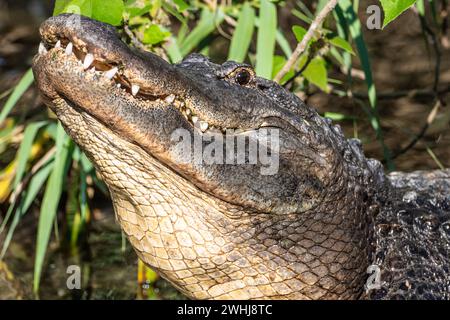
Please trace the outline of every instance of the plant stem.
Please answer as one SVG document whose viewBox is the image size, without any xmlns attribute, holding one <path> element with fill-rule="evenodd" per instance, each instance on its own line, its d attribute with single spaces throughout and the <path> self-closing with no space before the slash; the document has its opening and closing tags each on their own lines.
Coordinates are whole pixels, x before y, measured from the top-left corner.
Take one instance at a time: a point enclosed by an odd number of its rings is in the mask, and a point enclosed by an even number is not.
<svg viewBox="0 0 450 320">
<path fill-rule="evenodd" d="M 330 0 L 323 8 L 318 15 L 314 20 L 310 26 L 307 32 L 301 41 L 297 46 L 293 53 L 289 59 L 283 67 L 277 74 L 274 79 L 275 82 L 279 82 L 284 76 L 293 66 L 297 61 L 300 56 L 306 49 L 309 42 L 314 35 L 314 33 L 319 27 L 327 16 L 335 7 L 339 0 Z"/>
</svg>

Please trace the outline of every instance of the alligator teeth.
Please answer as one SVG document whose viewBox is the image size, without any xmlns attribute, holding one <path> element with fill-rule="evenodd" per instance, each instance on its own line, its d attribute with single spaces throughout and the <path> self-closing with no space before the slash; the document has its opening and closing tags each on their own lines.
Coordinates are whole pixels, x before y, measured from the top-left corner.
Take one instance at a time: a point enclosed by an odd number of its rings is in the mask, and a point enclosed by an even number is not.
<svg viewBox="0 0 450 320">
<path fill-rule="evenodd" d="M 39 46 L 39 54 L 43 54 L 47 53 L 47 50 L 42 42 L 41 42 Z"/>
<path fill-rule="evenodd" d="M 93 73 L 97 72 L 96 71 L 95 67 L 92 67 L 92 68 L 88 70 L 88 72 Z"/>
<path fill-rule="evenodd" d="M 213 134 L 220 134 L 221 132 L 221 130 L 213 126 L 210 126 L 209 129 L 208 133 L 209 132 Z"/>
<path fill-rule="evenodd" d="M 61 46 L 61 42 L 59 39 L 55 45 L 55 48 L 60 48 Z"/>
<path fill-rule="evenodd" d="M 116 74 L 118 72 L 118 68 L 116 67 L 115 67 L 110 70 L 104 73 L 105 77 L 111 80 Z"/>
<path fill-rule="evenodd" d="M 84 69 L 88 69 L 94 61 L 94 56 L 92 54 L 88 53 L 85 57 L 83 64 Z"/>
<path fill-rule="evenodd" d="M 71 55 L 73 51 L 73 45 L 70 41 L 65 50 L 66 55 Z"/>
<path fill-rule="evenodd" d="M 186 109 L 186 111 L 185 111 L 188 116 L 191 115 L 191 110 L 190 109 Z"/>
<path fill-rule="evenodd" d="M 196 124 L 198 120 L 198 117 L 197 116 L 193 116 L 191 119 L 194 124 Z"/>
<path fill-rule="evenodd" d="M 132 85 L 132 88 L 131 88 L 133 96 L 136 96 L 140 89 L 141 88 L 137 85 Z"/>
<path fill-rule="evenodd" d="M 201 121 L 200 122 L 200 129 L 203 133 L 204 132 L 208 129 L 209 125 L 207 122 Z"/>
<path fill-rule="evenodd" d="M 172 94 L 168 96 L 165 98 L 165 101 L 168 103 L 173 103 L 175 99 L 175 96 Z"/>
</svg>

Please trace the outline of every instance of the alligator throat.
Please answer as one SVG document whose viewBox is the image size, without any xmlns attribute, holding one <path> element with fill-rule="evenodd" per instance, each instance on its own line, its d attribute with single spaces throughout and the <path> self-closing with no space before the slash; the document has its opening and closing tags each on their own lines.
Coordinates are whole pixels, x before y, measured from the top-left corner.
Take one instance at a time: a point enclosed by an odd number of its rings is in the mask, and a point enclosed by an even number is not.
<svg viewBox="0 0 450 320">
<path fill-rule="evenodd" d="M 359 140 L 345 139 L 339 126 L 321 117 L 297 97 L 273 82 L 256 76 L 249 65 L 231 62 L 219 65 L 196 53 L 186 57 L 181 63 L 173 65 L 151 53 L 132 50 L 120 40 L 113 27 L 87 18 L 74 15 L 61 15 L 45 21 L 40 28 L 42 43 L 33 63 L 33 71 L 42 96 L 70 136 L 88 156 L 109 188 L 117 219 L 140 258 L 189 297 L 200 299 L 342 299 L 408 297 L 426 297 L 417 290 L 417 281 L 422 275 L 405 275 L 411 270 L 429 270 L 435 277 L 429 281 L 433 294 L 439 298 L 448 297 L 449 238 L 447 229 L 449 209 L 449 171 L 421 176 L 426 185 L 408 184 L 412 179 L 400 174 L 386 177 L 379 161 L 365 158 Z M 367 268 L 374 264 L 386 280 L 379 287 L 367 286 Z M 415 227 L 418 218 L 436 221 L 432 231 Z M 197 146 L 202 156 L 211 150 L 212 141 L 215 147 L 208 161 L 198 161 Z M 267 172 L 267 158 L 276 160 L 275 172 Z M 438 179 L 442 190 L 433 196 L 430 188 Z M 420 199 L 434 199 L 435 206 L 424 208 Z M 220 154 L 230 161 L 213 161 Z M 402 287 L 405 277 L 409 277 L 409 287 Z M 402 253 L 402 246 L 410 248 L 412 252 Z M 422 248 L 434 241 L 437 247 Z M 223 142 L 231 142 L 236 142 L 231 149 Z M 419 259 L 425 251 L 429 259 Z M 402 266 L 392 269 L 396 260 Z M 181 139 L 187 143 L 180 148 Z M 395 224 L 401 229 L 392 231 Z"/>
</svg>

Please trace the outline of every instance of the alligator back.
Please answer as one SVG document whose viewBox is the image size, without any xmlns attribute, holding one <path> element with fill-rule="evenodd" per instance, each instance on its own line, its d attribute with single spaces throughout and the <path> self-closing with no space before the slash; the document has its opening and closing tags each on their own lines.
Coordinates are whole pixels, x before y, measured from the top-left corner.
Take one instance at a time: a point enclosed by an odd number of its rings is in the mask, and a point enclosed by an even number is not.
<svg viewBox="0 0 450 320">
<path fill-rule="evenodd" d="M 388 176 L 394 188 L 394 192 L 376 218 L 375 227 L 375 249 L 374 262 L 375 268 L 379 267 L 381 288 L 369 292 L 370 299 L 450 299 L 450 169 L 433 171 L 406 173 L 395 172 Z"/>
</svg>

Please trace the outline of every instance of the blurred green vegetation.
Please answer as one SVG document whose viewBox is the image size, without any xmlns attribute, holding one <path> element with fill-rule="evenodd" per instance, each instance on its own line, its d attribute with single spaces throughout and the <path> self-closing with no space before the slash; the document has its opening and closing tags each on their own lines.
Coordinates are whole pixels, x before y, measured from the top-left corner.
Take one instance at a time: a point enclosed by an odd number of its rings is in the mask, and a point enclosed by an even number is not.
<svg viewBox="0 0 450 320">
<path fill-rule="evenodd" d="M 280 11 L 286 8 L 286 1 L 255 0 L 249 1 L 119 0 L 56 0 L 54 15 L 65 12 L 79 13 L 114 25 L 128 44 L 153 52 L 175 64 L 192 52 L 200 52 L 206 55 L 248 63 L 254 67 L 258 76 L 273 79 L 291 56 L 294 49 L 289 38 L 301 41 L 314 19 L 327 2 L 323 0 L 313 1 L 308 7 L 301 1 L 291 1 L 289 12 L 301 22 L 288 28 L 278 20 Z M 10 145 L 20 136 L 20 145 L 14 156 L 3 156 L 10 160 L 0 173 L 0 201 L 10 203 L 0 228 L 0 233 L 5 233 L 5 240 L 0 250 L 0 260 L 5 253 L 17 226 L 38 198 L 41 205 L 36 244 L 34 283 L 34 292 L 38 292 L 43 267 L 50 238 L 53 232 L 57 238 L 72 254 L 76 255 L 88 232 L 91 218 L 90 202 L 96 190 L 107 194 L 106 187 L 97 177 L 91 163 L 65 133 L 62 127 L 48 109 L 44 116 L 27 119 L 11 115 L 11 110 L 33 82 L 33 75 L 29 70 L 13 89 L 0 94 L 1 99 L 8 97 L 0 113 L 0 154 L 5 155 Z M 351 92 L 354 81 L 351 70 L 355 61 L 359 62 L 364 73 L 367 90 L 367 101 L 361 103 L 384 151 L 384 157 L 389 169 L 393 169 L 390 152 L 384 143 L 377 107 L 377 94 L 372 74 L 370 61 L 358 15 L 358 1 L 341 0 L 336 7 L 314 34 L 306 49 L 290 71 L 279 82 L 296 94 L 317 90 L 344 96 Z M 420 15 L 424 17 L 424 0 L 412 1 L 397 0 L 395 6 L 389 6 L 391 1 L 382 1 L 387 17 L 386 24 L 416 2 Z M 139 263 L 138 280 L 140 284 L 154 282 L 156 276 Z M 353 118 L 349 115 L 329 112 L 324 115 L 337 121 Z M 65 228 L 62 232 L 55 218 L 58 212 L 64 211 Z M 338 79 L 333 77 L 330 72 L 338 70 L 342 76 Z M 221 43 L 228 42 L 228 52 L 223 52 Z M 147 296 L 152 297 L 151 287 L 146 286 Z M 436 24 L 442 23 L 434 14 Z"/>
</svg>

